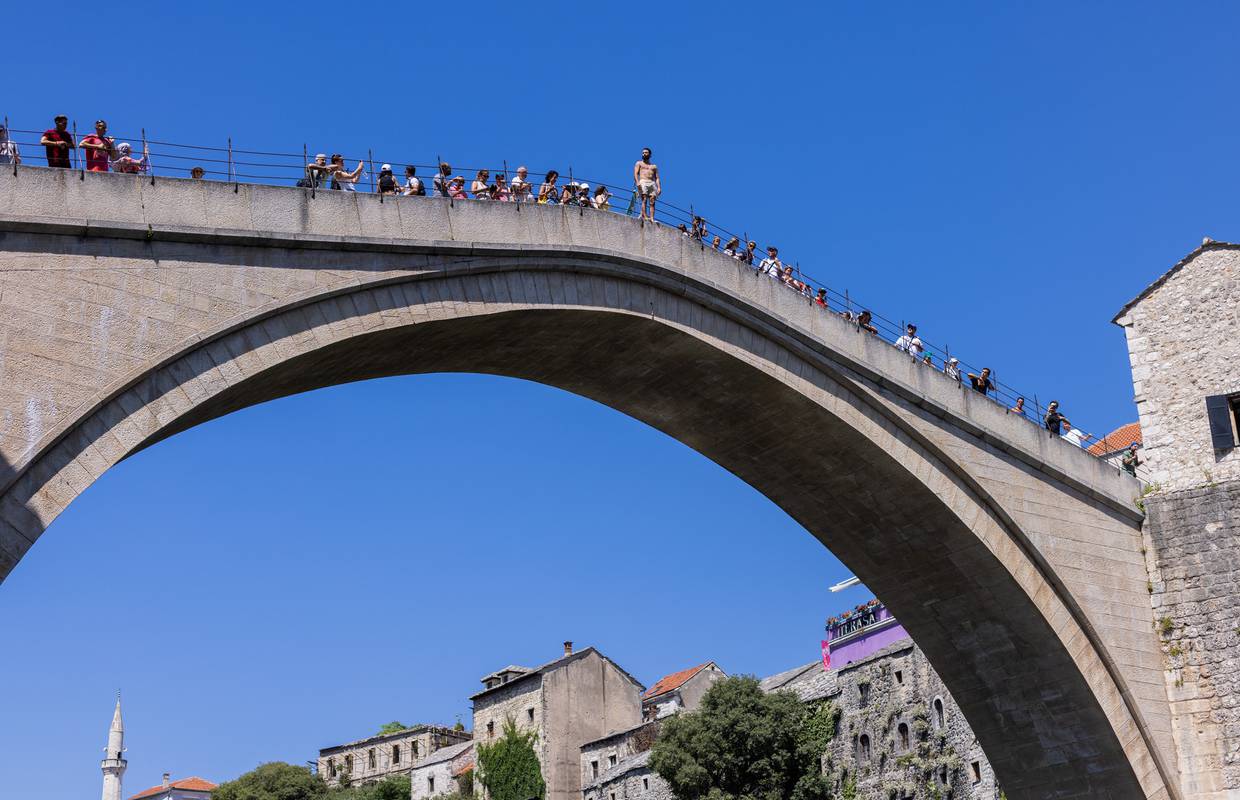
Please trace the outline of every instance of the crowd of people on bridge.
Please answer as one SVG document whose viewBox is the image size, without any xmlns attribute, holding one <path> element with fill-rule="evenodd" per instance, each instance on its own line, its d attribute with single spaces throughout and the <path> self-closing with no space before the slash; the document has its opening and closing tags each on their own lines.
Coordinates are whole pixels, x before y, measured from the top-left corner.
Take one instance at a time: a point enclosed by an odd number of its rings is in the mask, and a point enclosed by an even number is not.
<svg viewBox="0 0 1240 800">
<path fill-rule="evenodd" d="M 608 187 L 571 179 L 561 185 L 559 172 L 550 169 L 536 187 L 526 166 L 518 166 L 510 181 L 506 173 L 477 169 L 472 180 L 454 174 L 450 163 L 441 162 L 427 186 L 414 165 L 406 165 L 399 179 L 390 164 L 382 164 L 373 186 L 377 194 L 395 196 L 436 196 L 458 200 L 527 203 L 610 210 L 613 195 Z M 871 335 L 879 336 L 871 310 L 830 309 L 827 288 L 814 288 L 799 270 L 781 260 L 777 246 L 766 246 L 764 258 L 757 258 L 758 242 L 731 236 L 725 243 L 720 235 L 711 236 L 709 223 L 700 215 L 691 215 L 690 224 L 677 227 L 681 234 L 748 267 L 755 275 L 767 278 L 805 298 L 817 311 L 836 313 Z M 96 120 L 94 132 L 76 140 L 68 128 L 68 117 L 57 115 L 38 143 L 44 147 L 49 168 L 72 168 L 80 149 L 85 171 L 147 174 L 151 168 L 149 151 L 144 141 L 140 158 L 135 156 L 133 146 L 110 137 L 106 120 Z M 343 155 L 319 153 L 306 165 L 298 187 L 357 192 L 366 166 L 360 159 L 351 170 Z M 637 212 L 639 219 L 657 224 L 656 204 L 663 191 L 661 175 L 649 148 L 643 149 L 632 170 L 633 190 L 627 213 Z M 958 358 L 946 354 L 941 367 L 943 374 L 963 387 L 965 380 L 973 391 L 990 398 L 997 391 L 990 367 L 963 373 Z M 1060 410 L 1059 403 L 1052 400 L 1042 421 L 1045 430 L 1081 448 L 1095 438 L 1072 426 Z M 939 369 L 918 334 L 917 326 L 910 323 L 893 344 L 897 349 L 927 367 Z M 21 155 L 6 126 L 0 124 L 0 164 L 21 164 Z M 1124 455 L 1120 466 L 1133 475 L 1139 462 L 1135 444 Z M 1029 420 L 1023 396 L 1008 411 Z M 205 169 L 197 165 L 189 170 L 192 179 L 204 179 Z"/>
</svg>

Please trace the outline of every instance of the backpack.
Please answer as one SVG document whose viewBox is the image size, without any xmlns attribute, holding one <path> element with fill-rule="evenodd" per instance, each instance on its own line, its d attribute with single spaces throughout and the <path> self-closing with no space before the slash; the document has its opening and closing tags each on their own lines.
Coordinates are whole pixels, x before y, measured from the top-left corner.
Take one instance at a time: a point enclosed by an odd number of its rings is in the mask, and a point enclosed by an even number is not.
<svg viewBox="0 0 1240 800">
<path fill-rule="evenodd" d="M 380 192 L 393 193 L 397 190 L 396 178 L 389 172 L 384 172 L 380 174 L 378 182 L 378 188 Z"/>
</svg>

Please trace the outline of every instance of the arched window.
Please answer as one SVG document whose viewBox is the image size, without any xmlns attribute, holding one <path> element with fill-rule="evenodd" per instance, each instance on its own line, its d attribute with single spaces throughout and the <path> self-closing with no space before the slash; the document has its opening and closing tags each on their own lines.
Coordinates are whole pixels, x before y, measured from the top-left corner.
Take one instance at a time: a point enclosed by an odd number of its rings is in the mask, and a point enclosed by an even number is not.
<svg viewBox="0 0 1240 800">
<path fill-rule="evenodd" d="M 370 748 L 368 751 L 368 769 L 376 769 L 376 757 L 374 748 Z"/>
<path fill-rule="evenodd" d="M 416 740 L 411 743 L 412 755 L 414 759 L 418 758 L 419 754 L 419 744 Z"/>
<path fill-rule="evenodd" d="M 907 751 L 910 746 L 910 734 L 908 725 L 902 722 L 898 726 L 898 731 L 899 747 L 901 751 Z"/>
<path fill-rule="evenodd" d="M 332 778 L 336 777 L 336 768 L 334 760 L 335 759 L 329 758 L 327 763 L 328 771 L 328 776 Z"/>
<path fill-rule="evenodd" d="M 353 755 L 347 755 L 345 759 L 345 770 L 347 774 L 352 774 L 353 770 Z"/>
<path fill-rule="evenodd" d="M 397 744 L 392 746 L 392 764 L 399 764 L 401 761 L 401 752 L 400 745 Z"/>
<path fill-rule="evenodd" d="M 866 763 L 870 760 L 871 749 L 870 740 L 867 734 L 861 734 L 858 739 L 858 750 L 857 759 L 859 763 Z"/>
<path fill-rule="evenodd" d="M 936 697 L 933 702 L 935 725 L 936 729 L 941 729 L 945 727 L 945 718 L 944 705 L 941 699 Z"/>
</svg>

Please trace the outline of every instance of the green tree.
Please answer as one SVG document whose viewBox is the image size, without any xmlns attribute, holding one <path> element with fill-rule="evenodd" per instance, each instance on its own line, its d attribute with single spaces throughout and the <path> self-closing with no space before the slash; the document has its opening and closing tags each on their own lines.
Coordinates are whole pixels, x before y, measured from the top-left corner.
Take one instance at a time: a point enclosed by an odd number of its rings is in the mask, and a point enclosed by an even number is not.
<svg viewBox="0 0 1240 800">
<path fill-rule="evenodd" d="M 355 786 L 333 788 L 329 790 L 327 800 L 408 800 L 411 796 L 411 778 L 407 775 L 398 775 L 388 777 L 382 781 Z"/>
<path fill-rule="evenodd" d="M 407 729 L 407 726 L 398 721 L 392 721 L 381 726 L 377 734 L 375 735 L 380 736 L 400 732 Z"/>
<path fill-rule="evenodd" d="M 827 800 L 830 796 L 829 784 L 821 769 L 821 758 L 835 730 L 836 712 L 829 702 L 808 707 L 790 692 L 763 693 L 756 678 L 745 676 L 719 680 L 707 691 L 698 710 L 666 719 L 651 752 L 650 767 L 667 781 L 678 800 Z"/>
<path fill-rule="evenodd" d="M 542 800 L 545 795 L 545 784 L 534 747 L 537 737 L 534 731 L 524 732 L 520 731 L 511 717 L 504 722 L 502 737 L 493 744 L 481 744 L 477 745 L 478 779 L 490 794 L 491 800 Z"/>
<path fill-rule="evenodd" d="M 214 800 L 325 800 L 328 795 L 327 787 L 319 777 L 312 774 L 308 768 L 280 762 L 273 762 L 264 764 L 234 780 L 219 785 L 212 794 Z"/>
</svg>

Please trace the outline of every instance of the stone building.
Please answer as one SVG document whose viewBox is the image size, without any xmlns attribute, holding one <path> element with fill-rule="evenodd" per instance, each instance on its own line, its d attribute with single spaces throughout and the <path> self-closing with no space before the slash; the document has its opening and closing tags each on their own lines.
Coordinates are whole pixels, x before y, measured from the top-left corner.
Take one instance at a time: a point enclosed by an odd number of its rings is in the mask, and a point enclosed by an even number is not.
<svg viewBox="0 0 1240 800">
<path fill-rule="evenodd" d="M 1141 502 L 1146 511 L 1146 558 L 1157 631 L 1163 641 L 1166 686 L 1172 713 L 1172 728 L 1186 800 L 1233 800 L 1240 797 L 1240 459 L 1240 291 L 1240 245 L 1207 240 L 1122 308 L 1114 320 L 1125 332 L 1150 484 Z"/>
<path fill-rule="evenodd" d="M 822 761 L 840 794 L 864 798 L 904 800 L 950 797 L 954 800 L 996 800 L 999 796 L 994 774 L 967 722 L 929 662 L 895 618 L 876 600 L 828 620 L 825 661 L 816 661 L 764 679 L 759 683 L 765 691 L 792 691 L 805 703 L 832 701 L 839 711 L 836 735 Z"/>
<path fill-rule="evenodd" d="M 651 719 L 627 730 L 619 731 L 585 744 L 581 749 L 581 787 L 583 800 L 671 800 L 673 795 L 666 782 L 649 768 L 650 750 L 657 736 L 660 722 Z"/>
<path fill-rule="evenodd" d="M 546 787 L 546 800 L 574 800 L 581 795 L 581 746 L 609 732 L 631 729 L 641 722 L 641 694 L 645 687 L 613 662 L 592 647 L 574 653 L 571 642 L 565 642 L 562 657 L 534 669 L 511 666 L 483 678 L 484 689 L 470 698 L 474 702 L 473 719 L 475 742 L 484 743 L 501 736 L 505 723 L 510 720 L 522 730 L 534 730 L 538 736 L 536 749 Z"/>
<path fill-rule="evenodd" d="M 1125 331 L 1133 378 L 1135 400 L 1144 441 L 1144 456 L 1152 481 L 1165 490 L 1182 490 L 1206 484 L 1240 479 L 1240 450 L 1237 446 L 1237 417 L 1240 413 L 1240 344 L 1235 333 L 1240 329 L 1240 245 L 1207 241 L 1170 269 L 1122 308 L 1113 320 Z"/>
<path fill-rule="evenodd" d="M 460 790 L 464 793 L 472 791 L 472 787 L 475 759 L 474 744 L 471 740 L 443 747 L 414 763 L 410 772 L 412 800 L 419 800 Z"/>
<path fill-rule="evenodd" d="M 649 720 L 663 717 L 682 710 L 695 710 L 699 704 L 702 696 L 713 683 L 727 675 L 712 661 L 665 676 L 648 689 L 643 697 L 643 718 Z"/>
<path fill-rule="evenodd" d="M 339 785 L 346 774 L 351 784 L 378 782 L 392 775 L 408 774 L 417 760 L 436 752 L 441 748 L 471 740 L 469 732 L 440 726 L 421 724 L 391 734 L 381 735 L 320 749 L 317 761 L 317 771 L 330 786 Z"/>
<path fill-rule="evenodd" d="M 128 800 L 210 800 L 212 792 L 218 785 L 197 776 L 172 781 L 170 773 L 164 773 L 161 785 L 155 786 L 131 796 Z"/>
</svg>

